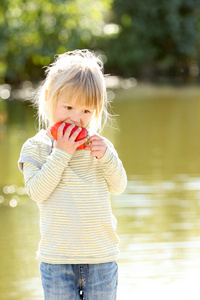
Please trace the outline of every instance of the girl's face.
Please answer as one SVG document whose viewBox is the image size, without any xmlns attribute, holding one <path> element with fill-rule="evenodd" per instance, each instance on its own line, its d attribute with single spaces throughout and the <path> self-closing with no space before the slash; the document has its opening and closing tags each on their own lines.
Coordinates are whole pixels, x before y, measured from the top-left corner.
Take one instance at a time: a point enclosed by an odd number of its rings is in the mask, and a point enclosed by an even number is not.
<svg viewBox="0 0 200 300">
<path fill-rule="evenodd" d="M 77 126 L 86 127 L 86 126 L 89 122 L 94 112 L 94 110 L 92 110 L 85 106 L 78 104 L 72 99 L 70 101 L 65 98 L 66 97 L 60 96 L 58 99 L 55 109 L 52 116 L 52 122 L 53 124 L 57 122 L 65 122 L 70 124 L 74 124 Z"/>
</svg>

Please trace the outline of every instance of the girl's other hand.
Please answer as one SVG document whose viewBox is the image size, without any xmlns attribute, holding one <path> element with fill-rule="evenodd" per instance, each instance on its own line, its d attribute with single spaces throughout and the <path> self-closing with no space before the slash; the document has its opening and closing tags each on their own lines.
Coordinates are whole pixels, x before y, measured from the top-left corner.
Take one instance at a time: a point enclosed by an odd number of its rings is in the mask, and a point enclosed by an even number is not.
<svg viewBox="0 0 200 300">
<path fill-rule="evenodd" d="M 54 143 L 54 147 L 58 148 L 67 152 L 72 155 L 76 151 L 77 147 L 78 147 L 87 141 L 87 138 L 81 140 L 76 142 L 77 141 L 75 141 L 78 135 L 81 131 L 82 129 L 81 127 L 79 128 L 71 135 L 71 133 L 72 129 L 76 126 L 74 124 L 70 125 L 66 130 L 64 134 L 63 135 L 63 131 L 65 124 L 66 123 L 64 123 L 60 125 L 57 132 L 57 139 Z"/>
<path fill-rule="evenodd" d="M 106 151 L 107 147 L 106 141 L 100 136 L 96 135 L 94 135 L 89 138 L 88 143 L 90 143 L 90 145 L 84 147 L 85 150 L 91 151 L 91 156 L 96 157 L 98 159 L 102 158 L 104 155 Z"/>
</svg>

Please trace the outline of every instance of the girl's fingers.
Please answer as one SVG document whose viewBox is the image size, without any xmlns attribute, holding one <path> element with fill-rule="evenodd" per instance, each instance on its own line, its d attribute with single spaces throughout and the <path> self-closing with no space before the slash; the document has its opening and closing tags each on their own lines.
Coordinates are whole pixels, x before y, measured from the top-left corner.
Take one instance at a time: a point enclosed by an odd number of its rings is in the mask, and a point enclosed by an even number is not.
<svg viewBox="0 0 200 300">
<path fill-rule="evenodd" d="M 91 154 L 92 158 L 93 157 L 99 158 L 98 157 L 99 152 L 97 151 L 92 151 Z"/>
<path fill-rule="evenodd" d="M 75 132 L 72 133 L 70 137 L 74 142 L 81 131 L 83 129 L 80 127 L 76 129 Z M 73 128 L 72 127 L 72 129 L 73 129 Z"/>
<path fill-rule="evenodd" d="M 86 143 L 87 142 L 87 138 L 85 138 L 80 140 L 76 142 L 75 142 L 77 147 L 81 146 L 81 145 Z M 84 148 L 85 150 L 85 145 Z"/>
<path fill-rule="evenodd" d="M 91 151 L 91 146 L 89 145 L 85 145 L 84 148 L 84 150 L 89 151 Z"/>
<path fill-rule="evenodd" d="M 69 138 L 71 133 L 71 132 L 75 126 L 74 124 L 73 124 L 69 126 L 66 130 L 64 134 L 64 137 Z"/>
<path fill-rule="evenodd" d="M 65 123 L 62 123 L 59 127 L 57 133 L 57 139 L 58 139 L 62 138 L 63 134 L 63 130 L 65 125 Z"/>
<path fill-rule="evenodd" d="M 107 148 L 107 146 L 105 142 L 103 141 L 93 141 L 90 146 L 90 150 L 92 151 L 96 151 L 98 150 L 102 151 Z"/>
<path fill-rule="evenodd" d="M 89 143 L 85 145 L 84 149 L 90 151 L 92 151 L 96 149 L 97 150 L 101 148 L 105 148 L 104 147 L 103 145 L 98 143 L 94 144 L 94 142 L 90 142 L 90 145 Z"/>
<path fill-rule="evenodd" d="M 88 141 L 88 142 L 99 141 L 103 141 L 103 140 L 100 136 L 94 135 L 90 137 Z"/>
<path fill-rule="evenodd" d="M 92 142 L 90 149 L 93 151 L 103 149 L 107 147 L 103 144 L 93 144 Z"/>
<path fill-rule="evenodd" d="M 87 138 L 82 139 L 78 141 L 76 141 L 76 139 L 81 131 L 82 129 L 81 127 L 77 128 L 72 134 L 73 128 L 76 126 L 73 124 L 69 126 L 66 131 L 64 135 L 64 137 L 69 139 L 70 143 L 74 143 L 76 144 L 76 148 L 87 142 Z"/>
<path fill-rule="evenodd" d="M 103 157 L 106 151 L 107 147 L 107 146 L 104 140 L 100 139 L 102 140 L 95 140 L 91 141 L 91 144 L 89 145 L 87 145 L 83 148 L 87 151 L 90 151 L 91 152 L 91 156 L 96 158 L 99 159 Z"/>
<path fill-rule="evenodd" d="M 57 135 L 57 139 L 54 144 L 54 147 L 60 148 L 60 149 L 64 150 L 73 155 L 77 148 L 80 149 L 84 149 L 84 145 L 87 141 L 87 138 L 82 139 L 78 141 L 76 141 L 76 140 L 82 129 L 81 127 L 75 128 L 74 129 L 75 125 L 73 124 L 68 127 L 67 128 L 65 132 L 63 134 L 63 128 L 64 130 L 65 122 L 63 125 L 62 123 L 58 129 Z"/>
</svg>

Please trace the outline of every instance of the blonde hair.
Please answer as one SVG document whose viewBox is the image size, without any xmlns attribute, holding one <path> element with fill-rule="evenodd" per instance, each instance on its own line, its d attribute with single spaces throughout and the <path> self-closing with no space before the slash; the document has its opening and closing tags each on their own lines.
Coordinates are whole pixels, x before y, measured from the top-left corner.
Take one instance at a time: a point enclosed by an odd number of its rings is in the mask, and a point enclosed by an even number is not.
<svg viewBox="0 0 200 300">
<path fill-rule="evenodd" d="M 59 96 L 66 95 L 67 93 L 69 100 L 73 95 L 73 99 L 77 104 L 85 105 L 95 111 L 89 124 L 89 128 L 96 130 L 101 130 L 106 122 L 109 114 L 107 109 L 108 103 L 106 90 L 105 77 L 103 73 L 103 62 L 90 51 L 86 49 L 83 50 L 76 50 L 57 55 L 55 60 L 46 70 L 46 78 L 38 91 L 35 102 L 37 106 L 39 119 L 39 126 L 42 127 L 43 125 L 47 128 L 51 124 L 52 115 L 56 105 Z"/>
</svg>

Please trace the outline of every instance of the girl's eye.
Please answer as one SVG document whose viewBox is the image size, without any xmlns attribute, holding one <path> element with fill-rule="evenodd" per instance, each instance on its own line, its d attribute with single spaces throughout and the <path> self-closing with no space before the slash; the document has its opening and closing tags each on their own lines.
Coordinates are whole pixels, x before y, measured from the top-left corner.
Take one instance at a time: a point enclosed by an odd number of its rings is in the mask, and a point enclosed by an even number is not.
<svg viewBox="0 0 200 300">
<path fill-rule="evenodd" d="M 84 110 L 82 111 L 86 114 L 90 113 L 90 111 L 88 110 Z"/>
<path fill-rule="evenodd" d="M 71 106 L 67 106 L 65 107 L 67 110 L 71 110 L 73 108 Z"/>
</svg>

